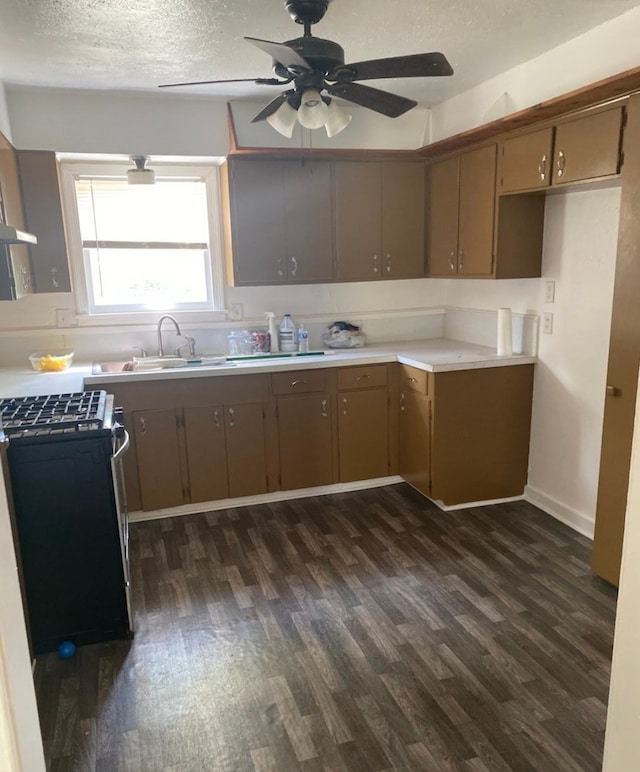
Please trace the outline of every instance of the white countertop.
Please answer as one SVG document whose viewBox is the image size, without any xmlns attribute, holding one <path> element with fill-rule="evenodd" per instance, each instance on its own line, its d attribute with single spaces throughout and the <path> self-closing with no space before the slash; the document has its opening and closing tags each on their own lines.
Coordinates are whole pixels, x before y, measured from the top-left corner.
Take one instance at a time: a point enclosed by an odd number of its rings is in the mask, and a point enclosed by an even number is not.
<svg viewBox="0 0 640 772">
<path fill-rule="evenodd" d="M 0 397 L 42 395 L 82 391 L 97 383 L 166 380 L 218 376 L 246 373 L 267 373 L 285 370 L 310 369 L 384 363 L 397 361 L 426 371 L 439 372 L 536 363 L 536 357 L 525 355 L 499 356 L 493 348 L 447 339 L 420 340 L 369 345 L 360 349 L 326 350 L 325 355 L 252 360 L 221 366 L 195 366 L 126 372 L 92 374 L 92 364 L 77 363 L 64 372 L 38 373 L 28 368 L 0 368 Z"/>
</svg>

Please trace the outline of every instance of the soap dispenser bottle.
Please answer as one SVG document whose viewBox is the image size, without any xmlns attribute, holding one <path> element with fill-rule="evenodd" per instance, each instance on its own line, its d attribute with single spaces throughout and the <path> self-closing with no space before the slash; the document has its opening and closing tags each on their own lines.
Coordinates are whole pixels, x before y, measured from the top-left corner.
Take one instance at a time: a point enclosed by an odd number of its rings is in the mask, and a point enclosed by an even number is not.
<svg viewBox="0 0 640 772">
<path fill-rule="evenodd" d="M 275 314 L 272 312 L 267 312 L 265 313 L 268 323 L 268 329 L 270 340 L 270 352 L 275 353 L 279 352 L 279 338 L 278 331 L 275 320 Z"/>
</svg>

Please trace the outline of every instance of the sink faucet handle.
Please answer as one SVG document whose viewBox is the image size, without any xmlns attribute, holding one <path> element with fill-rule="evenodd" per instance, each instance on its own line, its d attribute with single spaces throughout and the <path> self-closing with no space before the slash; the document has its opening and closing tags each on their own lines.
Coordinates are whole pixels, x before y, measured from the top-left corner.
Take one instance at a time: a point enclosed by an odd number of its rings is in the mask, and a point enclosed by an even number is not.
<svg viewBox="0 0 640 772">
<path fill-rule="evenodd" d="M 139 352 L 139 357 L 144 358 L 148 356 L 148 352 L 143 348 L 139 346 L 134 346 L 133 348 L 134 352 Z"/>
<path fill-rule="evenodd" d="M 195 340 L 192 336 L 184 335 L 185 341 L 186 342 L 179 345 L 176 350 L 176 355 L 181 357 L 181 350 L 186 347 L 188 347 L 188 353 L 189 357 L 195 357 Z"/>
</svg>

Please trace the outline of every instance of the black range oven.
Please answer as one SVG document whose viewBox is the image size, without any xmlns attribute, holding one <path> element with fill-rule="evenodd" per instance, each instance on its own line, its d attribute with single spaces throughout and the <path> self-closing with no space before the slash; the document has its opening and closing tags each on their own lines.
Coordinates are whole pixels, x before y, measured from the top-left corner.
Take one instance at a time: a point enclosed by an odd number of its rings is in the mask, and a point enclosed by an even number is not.
<svg viewBox="0 0 640 772">
<path fill-rule="evenodd" d="M 129 436 L 118 421 L 119 410 L 113 408 L 113 397 L 102 390 L 34 397 L 0 398 L 1 427 L 8 442 L 7 456 L 14 523 L 29 630 L 34 655 L 54 650 L 62 641 L 69 640 L 79 645 L 132 636 L 129 594 L 128 523 L 121 460 L 129 445 Z"/>
</svg>

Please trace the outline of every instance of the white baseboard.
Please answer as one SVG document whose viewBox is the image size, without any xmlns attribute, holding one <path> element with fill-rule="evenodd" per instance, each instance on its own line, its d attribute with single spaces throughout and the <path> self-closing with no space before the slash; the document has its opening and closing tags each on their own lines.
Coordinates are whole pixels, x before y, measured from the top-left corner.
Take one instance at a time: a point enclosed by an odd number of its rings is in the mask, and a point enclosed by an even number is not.
<svg viewBox="0 0 640 772">
<path fill-rule="evenodd" d="M 593 519 L 570 508 L 538 490 L 535 489 L 530 486 L 526 486 L 524 497 L 526 501 L 536 506 L 581 534 L 592 540 L 594 533 L 594 528 L 595 524 Z"/>
<path fill-rule="evenodd" d="M 404 482 L 400 476 L 395 475 L 381 478 L 295 490 L 279 491 L 257 495 L 190 504 L 153 511 L 136 511 L 129 513 L 129 522 L 138 522 L 219 510 L 302 498 L 374 488 Z"/>
<path fill-rule="evenodd" d="M 439 500 L 429 499 L 442 510 L 446 512 L 476 507 L 512 502 L 522 500 L 524 496 L 516 496 L 514 497 L 510 497 L 472 502 L 450 505 L 446 505 L 441 501 Z"/>
</svg>

